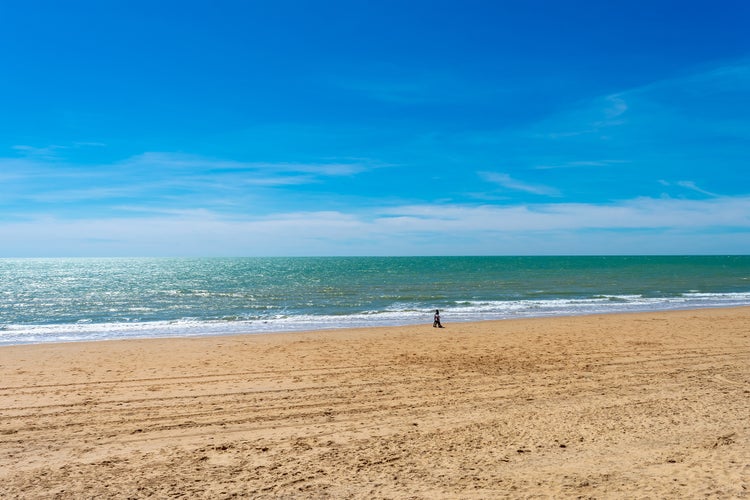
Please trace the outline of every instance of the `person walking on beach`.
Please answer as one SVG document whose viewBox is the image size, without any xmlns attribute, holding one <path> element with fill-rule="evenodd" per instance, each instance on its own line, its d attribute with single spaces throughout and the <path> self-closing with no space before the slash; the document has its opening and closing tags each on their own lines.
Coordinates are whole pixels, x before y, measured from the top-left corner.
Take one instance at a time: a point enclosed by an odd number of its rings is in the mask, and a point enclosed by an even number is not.
<svg viewBox="0 0 750 500">
<path fill-rule="evenodd" d="M 436 327 L 443 328 L 443 327 L 440 320 L 440 315 L 439 310 L 436 309 L 435 312 L 434 316 L 433 327 Z"/>
</svg>

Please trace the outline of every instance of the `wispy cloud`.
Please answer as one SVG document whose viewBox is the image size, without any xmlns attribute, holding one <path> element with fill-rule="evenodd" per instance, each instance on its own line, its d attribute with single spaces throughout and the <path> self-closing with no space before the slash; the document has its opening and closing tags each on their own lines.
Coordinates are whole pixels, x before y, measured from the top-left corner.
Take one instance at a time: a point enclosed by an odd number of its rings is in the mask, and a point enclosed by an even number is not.
<svg viewBox="0 0 750 500">
<path fill-rule="evenodd" d="M 428 231 L 431 223 L 436 223 L 453 231 L 517 231 L 522 230 L 545 231 L 601 229 L 619 230 L 636 229 L 730 227 L 743 227 L 750 230 L 750 197 L 725 197 L 706 200 L 640 198 L 609 204 L 576 203 L 534 204 L 499 206 L 488 205 L 476 206 L 446 205 L 442 206 L 420 205 L 393 208 L 387 211 L 388 215 L 411 221 L 413 230 L 421 228 Z"/>
<path fill-rule="evenodd" d="M 368 168 L 362 163 L 328 162 L 297 163 L 293 162 L 245 162 L 206 157 L 181 153 L 159 152 L 146 152 L 129 158 L 117 163 L 122 166 L 134 166 L 159 167 L 177 169 L 199 169 L 205 171 L 215 171 L 220 170 L 235 171 L 239 170 L 244 171 L 274 170 L 281 172 L 301 172 L 332 176 L 341 175 L 353 175 Z"/>
<path fill-rule="evenodd" d="M 620 95 L 611 95 L 604 98 L 607 105 L 604 109 L 604 114 L 607 121 L 599 123 L 603 126 L 612 125 L 618 123 L 612 121 L 624 114 L 628 110 L 628 106 L 624 98 Z"/>
<path fill-rule="evenodd" d="M 99 208 L 120 206 L 127 199 L 144 199 L 159 207 L 166 203 L 185 204 L 226 202 L 231 197 L 246 197 L 251 189 L 271 189 L 325 183 L 327 179 L 354 176 L 374 167 L 362 161 L 335 161 L 302 163 L 296 162 L 244 162 L 173 153 L 149 152 L 111 163 L 92 165 L 77 165 L 40 154 L 22 158 L 0 158 L 0 181 L 4 183 L 4 195 L 0 195 L 0 203 L 26 203 L 31 212 L 45 208 L 30 203 L 48 205 L 91 202 L 98 204 Z M 60 207 L 66 211 L 73 207 Z M 90 207 L 80 206 L 84 211 Z"/>
<path fill-rule="evenodd" d="M 323 177 L 351 176 L 372 168 L 362 162 L 314 162 L 306 163 L 284 162 L 245 162 L 205 157 L 185 154 L 161 152 L 147 152 L 127 159 L 116 165 L 131 168 L 165 169 L 183 171 L 215 174 L 222 173 L 240 172 L 250 174 L 260 174 L 265 176 L 263 183 L 268 183 L 268 174 L 282 176 L 289 175 L 308 174 L 307 180 Z"/>
<path fill-rule="evenodd" d="M 105 146 L 103 143 L 90 141 L 79 141 L 66 145 L 57 145 L 55 144 L 43 146 L 19 145 L 12 146 L 11 150 L 15 151 L 20 155 L 27 158 L 32 158 L 46 161 L 57 160 L 62 160 L 66 151 L 85 149 L 95 147 L 101 147 Z"/>
<path fill-rule="evenodd" d="M 570 161 L 562 163 L 541 165 L 537 165 L 532 168 L 540 170 L 569 169 L 592 167 L 611 167 L 629 163 L 627 160 L 608 160 L 584 160 Z"/>
<path fill-rule="evenodd" d="M 629 109 L 626 93 L 608 95 L 591 100 L 590 102 L 584 103 L 564 114 L 549 118 L 542 124 L 550 129 L 536 133 L 536 137 L 558 140 L 582 136 L 601 135 L 607 133 L 608 129 L 627 123 L 624 116 Z"/>
<path fill-rule="evenodd" d="M 678 181 L 678 185 L 684 188 L 703 194 L 714 197 L 719 196 L 715 193 L 712 193 L 697 186 L 695 182 L 691 181 Z"/>
<path fill-rule="evenodd" d="M 477 173 L 484 181 L 496 184 L 508 190 L 519 191 L 532 194 L 546 196 L 559 196 L 560 192 L 555 188 L 548 186 L 527 183 L 514 178 L 505 173 L 481 171 Z"/>
<path fill-rule="evenodd" d="M 722 197 L 703 200 L 640 198 L 609 204 L 581 203 L 494 205 L 408 205 L 357 211 L 313 211 L 281 212 L 260 216 L 219 214 L 206 209 L 168 210 L 157 216 L 76 219 L 72 220 L 41 216 L 29 221 L 0 222 L 0 237 L 4 242 L 2 255 L 36 255 L 46 252 L 56 255 L 81 254 L 81 248 L 89 255 L 296 255 L 476 253 L 535 253 L 676 253 L 688 251 L 746 253 L 750 224 L 750 197 Z M 712 238 L 696 238 L 707 229 L 712 233 Z M 89 241 L 92 234 L 97 235 L 99 243 Z"/>
<path fill-rule="evenodd" d="M 693 181 L 682 180 L 673 183 L 665 180 L 660 180 L 659 183 L 664 186 L 668 187 L 674 185 L 684 189 L 702 194 L 707 196 L 714 197 L 718 197 L 719 194 L 712 192 L 706 190 L 701 188 Z"/>
<path fill-rule="evenodd" d="M 660 195 L 658 180 L 672 177 L 677 172 L 689 181 L 678 184 L 672 180 L 672 196 L 678 193 L 711 196 L 718 194 L 747 194 L 749 185 L 741 177 L 750 159 L 747 145 L 750 138 L 750 80 L 750 60 L 742 59 L 715 69 L 708 69 L 584 100 L 565 110 L 558 110 L 535 122 L 511 127 L 446 134 L 429 144 L 431 148 L 453 154 L 458 150 L 476 162 L 490 162 L 503 166 L 502 175 L 481 178 L 508 190 L 550 195 L 556 190 L 567 199 L 586 201 L 598 196 L 603 199 L 618 199 Z M 549 172 L 539 186 L 538 175 L 540 171 Z"/>
<path fill-rule="evenodd" d="M 734 92 L 747 93 L 750 82 L 750 57 L 729 61 L 721 65 L 699 69 L 693 72 L 670 78 L 654 81 L 638 87 L 623 92 L 624 95 L 635 96 L 643 95 L 671 101 L 675 99 L 681 101 L 685 99 L 699 99 L 719 93 Z"/>
<path fill-rule="evenodd" d="M 67 149 L 67 146 L 52 145 L 41 147 L 37 147 L 26 145 L 16 145 L 12 147 L 12 149 L 25 157 L 33 158 L 43 160 L 55 160 L 59 158 L 61 151 Z"/>
<path fill-rule="evenodd" d="M 118 199 L 125 197 L 137 196 L 143 193 L 143 186 L 103 186 L 84 189 L 49 189 L 44 191 L 32 192 L 27 195 L 27 199 L 37 203 L 51 204 L 60 203 L 72 203 L 76 202 Z"/>
</svg>

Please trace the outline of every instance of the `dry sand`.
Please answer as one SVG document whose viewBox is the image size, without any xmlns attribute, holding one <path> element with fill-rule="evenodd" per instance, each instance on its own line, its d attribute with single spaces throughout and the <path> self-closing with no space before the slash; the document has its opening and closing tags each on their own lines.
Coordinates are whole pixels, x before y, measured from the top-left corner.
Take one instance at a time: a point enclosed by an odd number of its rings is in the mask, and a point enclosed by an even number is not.
<svg viewBox="0 0 750 500">
<path fill-rule="evenodd" d="M 447 324 L 445 330 L 424 326 L 287 334 L 0 347 L 0 498 L 7 498 L 444 498 L 591 497 L 602 498 L 750 498 L 750 308 Z"/>
</svg>

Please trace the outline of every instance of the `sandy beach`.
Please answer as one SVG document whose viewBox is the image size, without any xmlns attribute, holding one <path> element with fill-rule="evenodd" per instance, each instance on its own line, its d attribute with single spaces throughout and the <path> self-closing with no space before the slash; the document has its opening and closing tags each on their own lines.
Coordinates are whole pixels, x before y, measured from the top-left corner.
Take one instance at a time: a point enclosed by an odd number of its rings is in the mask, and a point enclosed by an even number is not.
<svg viewBox="0 0 750 500">
<path fill-rule="evenodd" d="M 439 330 L 427 325 L 302 333 L 13 346 L 0 348 L 0 498 L 445 498 L 750 498 L 750 308 L 739 308 L 450 324 Z"/>
</svg>

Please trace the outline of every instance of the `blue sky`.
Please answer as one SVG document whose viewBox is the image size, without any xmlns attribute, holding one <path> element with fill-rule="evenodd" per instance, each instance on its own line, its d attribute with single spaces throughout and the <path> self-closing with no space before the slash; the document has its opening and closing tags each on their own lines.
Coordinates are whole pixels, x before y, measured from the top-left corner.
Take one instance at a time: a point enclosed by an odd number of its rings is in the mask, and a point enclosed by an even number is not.
<svg viewBox="0 0 750 500">
<path fill-rule="evenodd" d="M 750 1 L 255 1 L 6 1 L 0 6 L 0 256 L 110 256 L 696 254 L 750 253 Z"/>
</svg>

